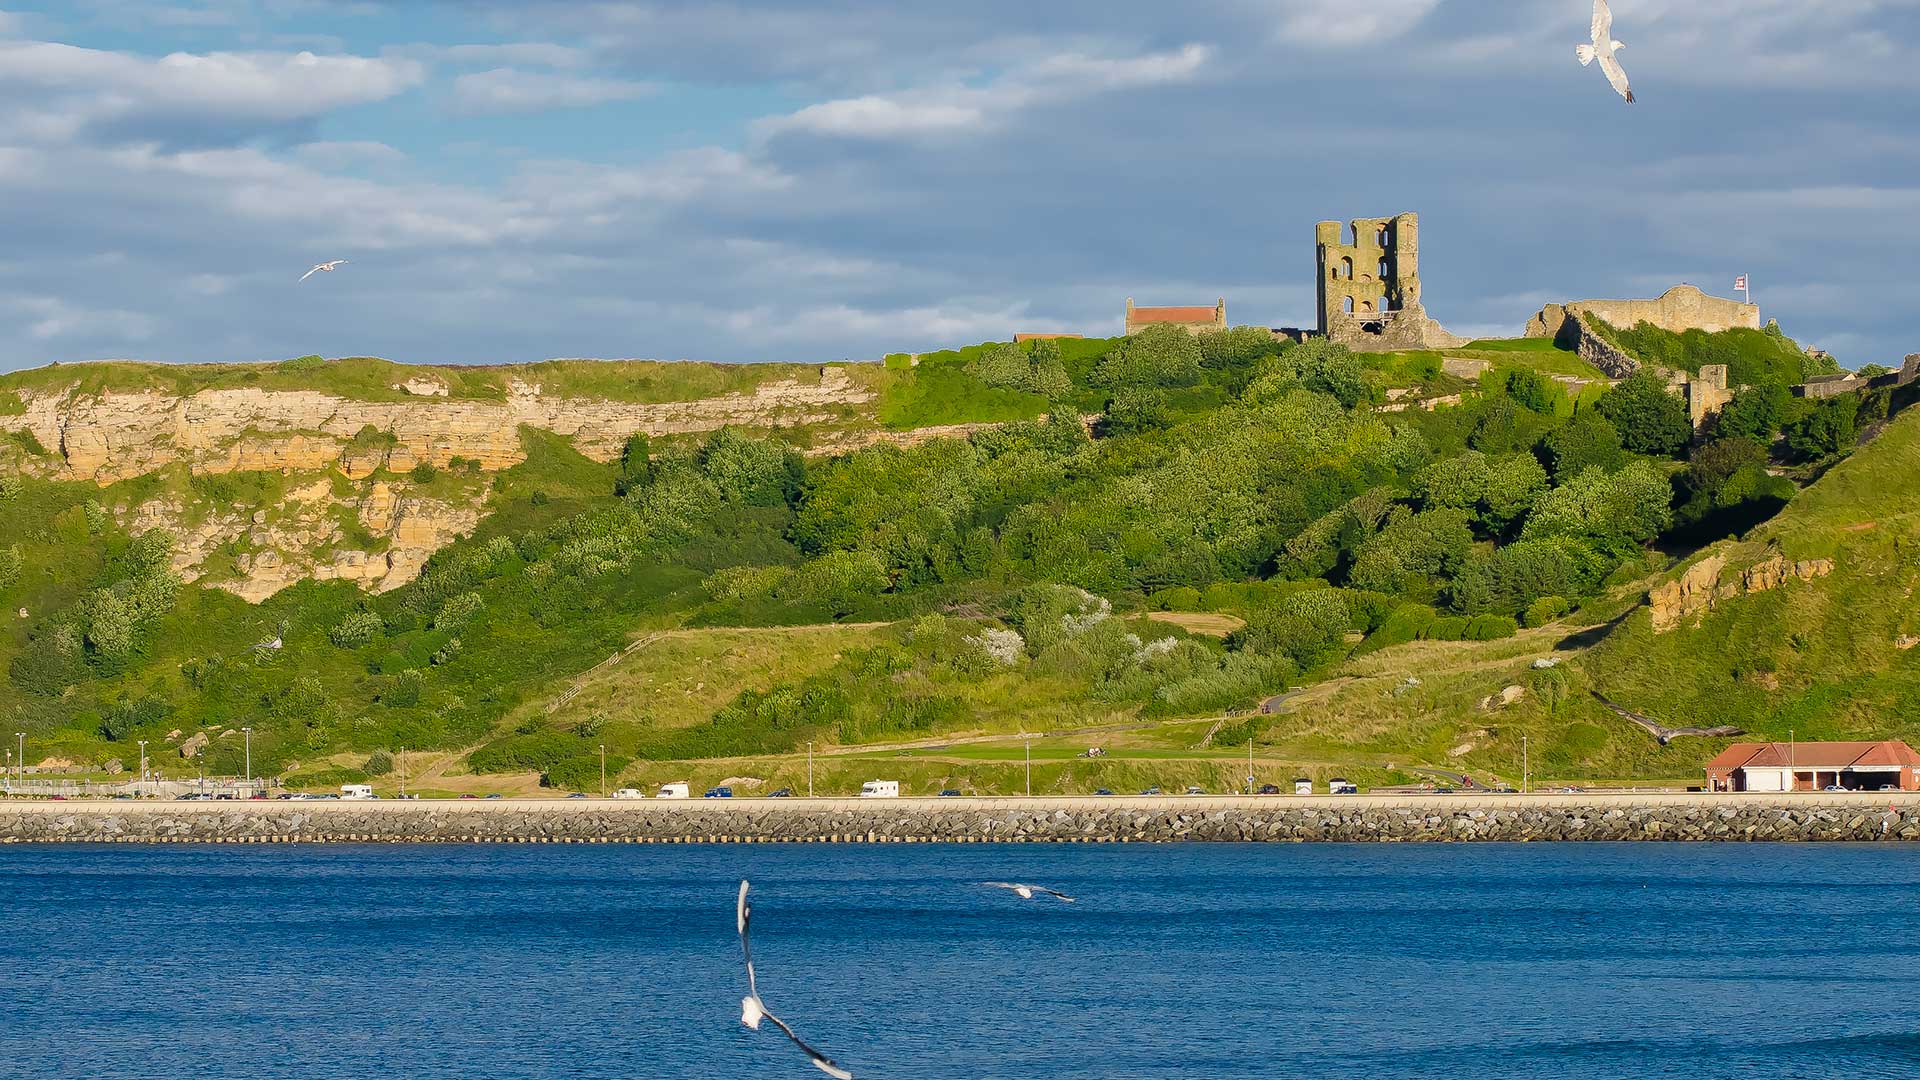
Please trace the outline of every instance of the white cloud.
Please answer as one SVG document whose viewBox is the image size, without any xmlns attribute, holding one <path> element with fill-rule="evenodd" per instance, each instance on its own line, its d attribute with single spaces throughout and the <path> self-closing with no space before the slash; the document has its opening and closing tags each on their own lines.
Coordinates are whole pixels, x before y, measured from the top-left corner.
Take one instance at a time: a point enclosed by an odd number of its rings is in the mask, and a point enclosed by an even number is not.
<svg viewBox="0 0 1920 1080">
<path fill-rule="evenodd" d="M 425 77 L 425 67 L 414 60 L 282 53 L 172 53 L 158 59 L 45 42 L 0 42 L 0 88 L 15 88 L 24 111 L 38 115 L 37 128 L 46 133 L 76 133 L 87 125 L 158 114 L 197 119 L 242 119 L 280 122 L 315 118 L 342 107 L 384 101 L 420 83 Z M 31 95 L 40 95 L 39 108 L 26 107 Z"/>
<path fill-rule="evenodd" d="M 1350 0 L 1258 0 L 1252 7 L 1252 13 L 1274 19 L 1274 37 L 1289 44 L 1354 46 L 1398 37 L 1410 31 L 1439 6 L 1441 0 L 1373 0 L 1358 4 Z"/>
<path fill-rule="evenodd" d="M 1009 115 L 1034 106 L 1068 101 L 1116 90 L 1188 82 L 1199 77 L 1215 53 L 1207 45 L 1189 44 L 1178 50 L 1116 59 L 1068 52 L 1012 68 L 985 85 L 956 84 L 836 100 L 805 107 L 791 114 L 762 120 L 756 128 L 763 136 L 794 132 L 851 138 L 886 139 L 981 131 L 997 124 Z"/>
<path fill-rule="evenodd" d="M 21 32 L 22 21 L 19 15 L 0 10 L 0 35 L 9 35 L 16 34 Z"/>
<path fill-rule="evenodd" d="M 109 309 L 92 309 L 72 304 L 59 298 L 39 296 L 17 296 L 0 299 L 1 306 L 24 318 L 27 335 L 37 341 L 47 341 L 81 333 L 94 338 L 106 338 L 128 342 L 144 341 L 152 337 L 158 325 L 152 317 L 138 312 Z"/>
<path fill-rule="evenodd" d="M 798 308 L 764 305 L 729 313 L 720 318 L 725 330 L 743 340 L 766 345 L 791 344 L 827 345 L 855 340 L 876 340 L 952 344 L 1009 338 L 1016 330 L 1046 332 L 1064 328 L 1058 323 L 1029 319 L 1027 303 L 984 306 L 949 304 L 892 309 L 875 309 L 836 304 Z"/>
<path fill-rule="evenodd" d="M 525 112 L 572 107 L 583 107 L 637 99 L 658 92 L 653 84 L 638 81 L 535 72 L 511 68 L 499 68 L 483 72 L 461 75 L 454 81 L 453 94 L 455 106 L 462 111 L 473 113 Z"/>
<path fill-rule="evenodd" d="M 396 148 L 378 141 L 319 141 L 300 144 L 294 150 L 300 159 L 322 169 L 338 169 L 357 164 L 389 164 L 405 160 L 407 155 Z"/>
<path fill-rule="evenodd" d="M 585 49 L 555 43 L 533 42 L 500 44 L 470 44 L 421 50 L 430 58 L 441 59 L 459 65 L 484 66 L 515 65 L 570 69 L 588 66 L 593 55 Z"/>
</svg>

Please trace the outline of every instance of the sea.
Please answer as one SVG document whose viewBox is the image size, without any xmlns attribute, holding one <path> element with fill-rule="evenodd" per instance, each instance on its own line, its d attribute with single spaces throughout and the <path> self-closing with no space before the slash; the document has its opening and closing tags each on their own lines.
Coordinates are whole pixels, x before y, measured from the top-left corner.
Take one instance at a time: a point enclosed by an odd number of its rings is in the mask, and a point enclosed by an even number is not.
<svg viewBox="0 0 1920 1080">
<path fill-rule="evenodd" d="M 756 1033 L 739 1023 L 744 973 L 733 917 L 738 882 L 753 881 L 755 960 L 767 1006 L 859 1078 L 1475 1078 L 1584 1080 L 1920 1077 L 1920 845 L 1537 845 L 1005 846 L 0 846 L 0 1076 L 31 1078 L 818 1078 L 821 1074 L 769 1024 Z M 988 880 L 1048 885 L 1077 897 L 1075 904 L 983 887 Z"/>
</svg>

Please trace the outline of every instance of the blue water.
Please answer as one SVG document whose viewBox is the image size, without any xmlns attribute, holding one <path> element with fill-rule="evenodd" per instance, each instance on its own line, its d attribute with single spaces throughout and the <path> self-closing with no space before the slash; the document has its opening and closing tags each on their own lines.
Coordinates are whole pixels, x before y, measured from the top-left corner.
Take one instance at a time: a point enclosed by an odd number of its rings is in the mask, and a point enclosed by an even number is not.
<svg viewBox="0 0 1920 1080">
<path fill-rule="evenodd" d="M 0 847 L 0 1075 L 27 1077 L 792 1077 L 820 1076 L 776 1033 L 737 1023 L 743 978 L 731 921 L 739 877 L 754 879 L 757 959 L 768 1004 L 862 1078 L 1406 1077 L 1593 1078 L 1920 1077 L 1920 846 L 1533 846 L 231 847 Z M 1081 896 L 1081 903 L 1023 902 L 977 881 L 1041 881 Z"/>
</svg>

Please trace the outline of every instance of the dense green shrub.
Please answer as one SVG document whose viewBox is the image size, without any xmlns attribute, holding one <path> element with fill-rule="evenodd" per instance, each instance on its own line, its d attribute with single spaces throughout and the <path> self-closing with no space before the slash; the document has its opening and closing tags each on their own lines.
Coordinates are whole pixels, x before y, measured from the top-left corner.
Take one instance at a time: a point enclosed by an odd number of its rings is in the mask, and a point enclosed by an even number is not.
<svg viewBox="0 0 1920 1080">
<path fill-rule="evenodd" d="M 1569 602 L 1565 598 L 1557 596 L 1542 596 L 1528 605 L 1524 614 L 1524 625 L 1530 628 L 1536 628 L 1547 625 L 1568 614 L 1570 610 Z"/>
<path fill-rule="evenodd" d="M 357 611 L 348 615 L 328 631 L 328 638 L 335 646 L 344 649 L 358 648 L 369 643 L 383 629 L 383 620 L 376 614 L 369 611 Z"/>
<path fill-rule="evenodd" d="M 1462 636 L 1464 640 L 1481 642 L 1505 639 L 1514 636 L 1518 630 L 1518 623 L 1512 616 L 1506 615 L 1486 614 L 1473 617 L 1464 629 Z"/>
<path fill-rule="evenodd" d="M 1649 368 L 1642 368 L 1606 392 L 1595 405 L 1596 410 L 1610 421 L 1617 430 L 1626 449 L 1651 456 L 1675 456 L 1688 445 L 1694 433 L 1685 402 L 1669 391 L 1666 381 Z"/>
<path fill-rule="evenodd" d="M 1635 462 L 1612 474 L 1591 467 L 1566 484 L 1541 496 L 1524 525 L 1523 539 L 1562 537 L 1584 541 L 1600 551 L 1623 556 L 1650 542 L 1672 524 L 1672 486 L 1665 476 L 1648 463 Z"/>
<path fill-rule="evenodd" d="M 559 732 L 542 731 L 532 734 L 515 734 L 480 747 L 469 756 L 468 765 L 475 773 L 507 773 L 533 770 L 544 771 L 556 763 L 587 752 L 591 749 L 583 740 Z"/>
<path fill-rule="evenodd" d="M 1592 409 L 1581 409 L 1569 423 L 1547 435 L 1541 444 L 1543 457 L 1554 483 L 1564 483 L 1588 468 L 1597 468 L 1610 472 L 1624 464 L 1627 458 L 1618 429 L 1601 413 Z"/>
<path fill-rule="evenodd" d="M 429 484 L 437 478 L 439 470 L 431 461 L 423 460 L 414 465 L 409 471 L 408 476 L 415 484 Z"/>
<path fill-rule="evenodd" d="M 1463 616 L 1445 616 L 1434 619 L 1420 635 L 1422 640 L 1445 641 L 1458 641 L 1464 639 L 1470 620 Z"/>
<path fill-rule="evenodd" d="M 379 777 L 391 774 L 394 770 L 395 765 L 393 756 L 387 750 L 376 750 L 370 754 L 362 770 L 368 777 Z"/>
<path fill-rule="evenodd" d="M 1317 589 L 1286 597 L 1272 606 L 1253 612 L 1246 626 L 1235 636 L 1241 647 L 1251 653 L 1283 656 L 1300 669 L 1309 669 L 1331 658 L 1342 646 L 1351 618 L 1345 598 L 1338 589 Z"/>
<path fill-rule="evenodd" d="M 1366 648 L 1370 651 L 1419 640 L 1439 617 L 1438 612 L 1430 606 L 1422 604 L 1403 604 L 1396 607 L 1366 641 Z"/>
<path fill-rule="evenodd" d="M 1092 384 L 1103 389 L 1188 387 L 1201 383 L 1203 376 L 1201 349 L 1196 337 L 1179 327 L 1158 325 L 1151 326 L 1128 338 L 1099 362 L 1091 376 Z"/>
</svg>

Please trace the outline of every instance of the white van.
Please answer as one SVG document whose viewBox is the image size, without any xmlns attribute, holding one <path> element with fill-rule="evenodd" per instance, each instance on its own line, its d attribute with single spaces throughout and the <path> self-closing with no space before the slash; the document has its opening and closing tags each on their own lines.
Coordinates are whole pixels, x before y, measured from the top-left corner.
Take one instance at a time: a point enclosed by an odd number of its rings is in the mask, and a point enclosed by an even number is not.
<svg viewBox="0 0 1920 1080">
<path fill-rule="evenodd" d="M 690 782 L 673 782 L 662 785 L 655 796 L 659 799 L 690 799 Z"/>
<path fill-rule="evenodd" d="M 365 784 L 342 784 L 340 798 L 343 800 L 358 801 L 373 800 L 377 798 L 371 785 Z"/>
<path fill-rule="evenodd" d="M 631 788 L 622 788 L 613 792 L 612 798 L 616 800 L 640 800 L 645 798 L 644 794 L 637 789 Z"/>
<path fill-rule="evenodd" d="M 860 794 L 860 798 L 900 798 L 899 782 L 895 781 L 875 780 L 863 783 Z"/>
</svg>

